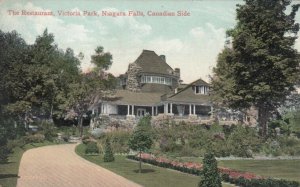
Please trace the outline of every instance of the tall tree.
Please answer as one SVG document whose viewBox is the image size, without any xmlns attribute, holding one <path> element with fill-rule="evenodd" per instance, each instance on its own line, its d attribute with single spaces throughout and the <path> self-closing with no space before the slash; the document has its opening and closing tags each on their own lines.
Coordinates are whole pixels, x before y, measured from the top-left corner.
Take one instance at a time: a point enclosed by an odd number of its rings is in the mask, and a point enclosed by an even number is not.
<svg viewBox="0 0 300 187">
<path fill-rule="evenodd" d="M 97 66 L 90 72 L 81 74 L 80 79 L 76 82 L 68 86 L 69 90 L 67 98 L 65 103 L 60 106 L 68 110 L 71 115 L 67 115 L 67 119 L 68 118 L 76 117 L 78 121 L 79 126 L 81 130 L 81 136 L 82 134 L 82 123 L 84 115 L 87 113 L 91 106 L 97 104 L 98 100 L 101 98 L 111 94 L 115 86 L 115 77 L 112 75 L 105 72 L 110 66 L 112 63 L 112 55 L 108 52 L 103 52 L 103 47 L 97 47 L 95 54 L 91 56 L 91 62 Z"/>
<path fill-rule="evenodd" d="M 213 93 L 219 97 L 216 98 L 222 98 L 223 103 L 233 108 L 244 109 L 254 106 L 258 109 L 258 123 L 261 127 L 261 132 L 264 137 L 267 132 L 267 123 L 273 113 L 284 101 L 294 88 L 295 83 L 299 72 L 299 56 L 297 52 L 293 47 L 299 30 L 299 25 L 295 21 L 295 16 L 300 4 L 291 5 L 291 13 L 287 14 L 287 9 L 291 4 L 291 0 L 245 0 L 245 4 L 241 5 L 237 5 L 237 24 L 235 28 L 227 32 L 228 35 L 232 41 L 232 47 L 228 46 L 220 53 L 216 67 L 213 71 L 215 75 L 212 81 L 213 87 Z"/>
<path fill-rule="evenodd" d="M 104 52 L 104 48 L 102 46 L 98 46 L 95 50 L 95 54 L 91 56 L 91 62 L 96 65 L 96 67 L 101 69 L 102 70 L 108 70 L 110 67 L 112 63 L 112 55 L 108 52 Z"/>
</svg>

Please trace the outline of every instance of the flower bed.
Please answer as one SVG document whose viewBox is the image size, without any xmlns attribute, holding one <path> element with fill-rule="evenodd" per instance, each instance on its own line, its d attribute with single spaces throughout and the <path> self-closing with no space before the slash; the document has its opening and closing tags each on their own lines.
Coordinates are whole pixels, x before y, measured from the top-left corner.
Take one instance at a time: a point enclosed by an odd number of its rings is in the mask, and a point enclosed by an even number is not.
<svg viewBox="0 0 300 187">
<path fill-rule="evenodd" d="M 298 187 L 299 183 L 295 181 L 290 181 L 274 179 L 269 178 L 267 179 L 249 172 L 243 172 L 223 167 L 218 167 L 219 171 L 222 176 L 223 181 L 235 184 L 239 186 L 246 187 L 251 187 L 255 186 L 264 187 Z M 142 153 L 141 156 L 141 161 L 147 163 L 157 166 L 172 169 L 186 173 L 196 175 L 201 175 L 202 165 L 203 164 L 191 162 L 183 162 L 175 161 L 162 157 L 156 157 L 150 154 Z M 129 159 L 139 160 L 139 156 L 130 155 L 126 157 Z"/>
</svg>

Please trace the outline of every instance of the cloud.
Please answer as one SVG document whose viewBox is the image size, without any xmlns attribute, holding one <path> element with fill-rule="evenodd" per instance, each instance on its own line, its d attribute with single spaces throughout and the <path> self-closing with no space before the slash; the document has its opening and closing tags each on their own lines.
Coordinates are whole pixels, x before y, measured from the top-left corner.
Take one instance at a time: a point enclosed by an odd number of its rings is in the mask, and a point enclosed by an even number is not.
<svg viewBox="0 0 300 187">
<path fill-rule="evenodd" d="M 1 9 L 0 25 L 0 29 L 6 32 L 14 30 L 17 30 L 25 40 L 30 44 L 34 43 L 36 36 L 42 34 L 42 33 L 46 27 L 49 33 L 53 33 L 55 37 L 55 41 L 58 42 L 59 48 L 65 49 L 69 47 L 73 49 L 75 53 L 83 52 L 89 53 L 96 46 L 92 45 L 95 43 L 93 39 L 90 35 L 95 31 L 87 28 L 82 24 L 68 23 L 58 17 L 52 16 L 11 16 L 7 14 L 7 9 Z M 18 10 L 25 10 L 46 11 L 50 11 L 50 10 L 39 7 L 30 2 L 29 2 L 24 5 L 20 4 L 15 4 L 9 9 Z M 89 55 L 84 55 L 88 57 L 82 63 L 83 68 L 89 64 Z M 77 7 L 72 10 L 80 11 Z"/>
</svg>

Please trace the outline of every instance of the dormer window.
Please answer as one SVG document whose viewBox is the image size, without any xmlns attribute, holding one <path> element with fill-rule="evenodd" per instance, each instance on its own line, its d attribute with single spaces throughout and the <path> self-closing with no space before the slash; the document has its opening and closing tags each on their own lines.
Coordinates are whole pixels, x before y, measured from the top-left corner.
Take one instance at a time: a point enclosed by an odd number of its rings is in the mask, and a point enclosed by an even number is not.
<svg viewBox="0 0 300 187">
<path fill-rule="evenodd" d="M 203 85 L 199 86 L 195 86 L 194 88 L 195 94 L 199 94 L 208 95 L 209 91 L 209 88 L 206 86 L 201 86 Z"/>
</svg>

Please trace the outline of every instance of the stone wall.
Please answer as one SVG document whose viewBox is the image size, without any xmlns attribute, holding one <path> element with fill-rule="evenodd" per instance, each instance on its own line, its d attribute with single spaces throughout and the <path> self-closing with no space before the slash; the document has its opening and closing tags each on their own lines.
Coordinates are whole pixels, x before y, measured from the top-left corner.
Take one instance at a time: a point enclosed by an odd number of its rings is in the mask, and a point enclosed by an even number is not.
<svg viewBox="0 0 300 187">
<path fill-rule="evenodd" d="M 126 85 L 127 85 L 126 89 L 130 91 L 136 92 L 140 92 L 141 91 L 140 84 L 140 77 L 141 67 L 139 66 L 135 63 L 130 63 L 128 69 L 127 74 L 128 76 Z"/>
</svg>

